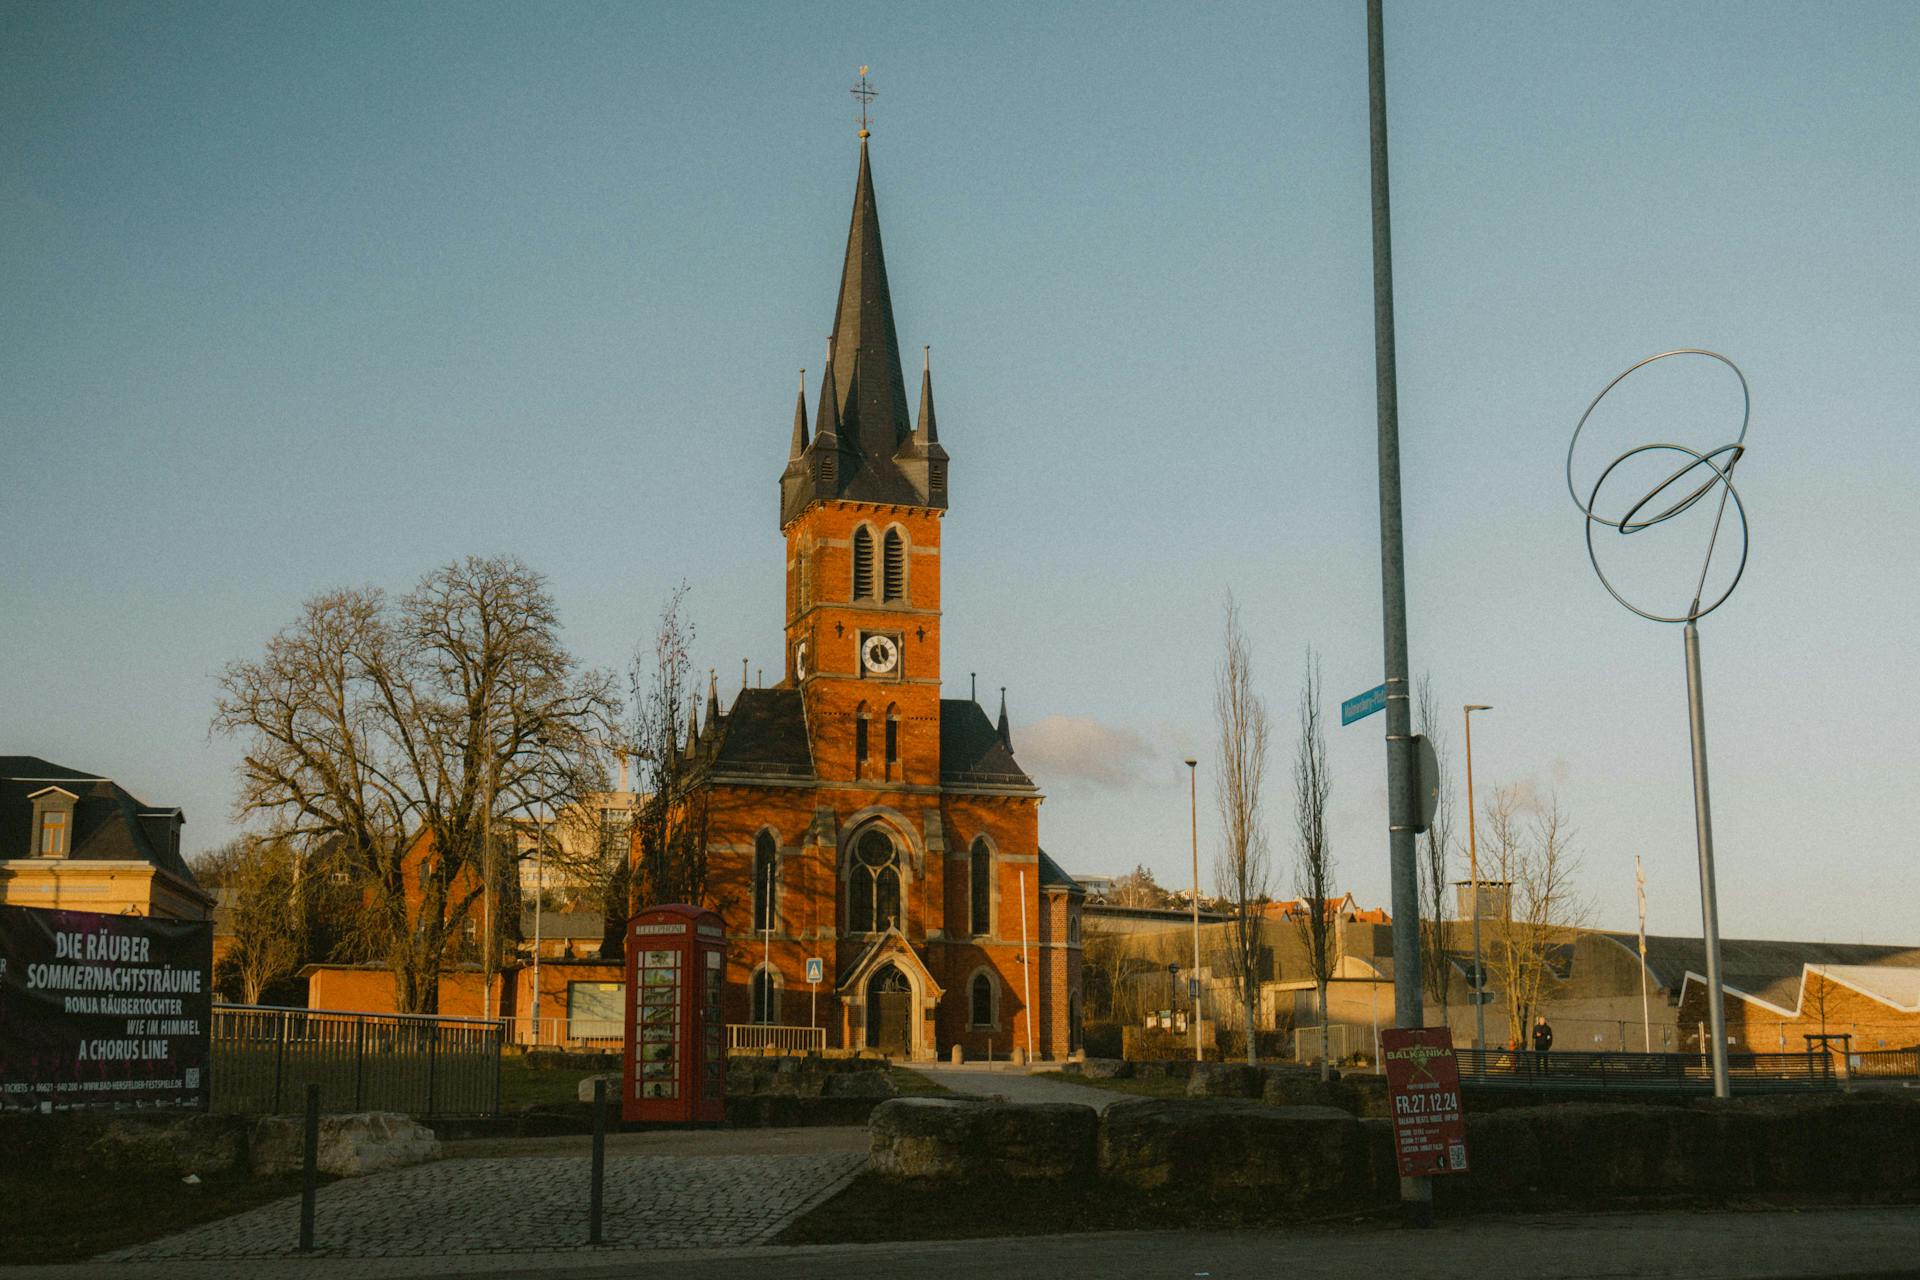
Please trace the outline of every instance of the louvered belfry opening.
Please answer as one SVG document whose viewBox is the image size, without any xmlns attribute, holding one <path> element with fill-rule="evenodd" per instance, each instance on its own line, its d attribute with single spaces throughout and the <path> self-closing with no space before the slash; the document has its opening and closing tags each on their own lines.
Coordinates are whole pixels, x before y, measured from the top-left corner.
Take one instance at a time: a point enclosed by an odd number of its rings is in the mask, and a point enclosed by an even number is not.
<svg viewBox="0 0 1920 1280">
<path fill-rule="evenodd" d="M 888 601 L 904 600 L 905 550 L 904 539 L 898 529 L 888 530 L 884 541 L 883 562 L 884 598 Z"/>
<path fill-rule="evenodd" d="M 855 599 L 867 599 L 873 597 L 873 543 L 871 531 L 863 526 L 855 530 L 853 541 L 853 595 Z"/>
</svg>

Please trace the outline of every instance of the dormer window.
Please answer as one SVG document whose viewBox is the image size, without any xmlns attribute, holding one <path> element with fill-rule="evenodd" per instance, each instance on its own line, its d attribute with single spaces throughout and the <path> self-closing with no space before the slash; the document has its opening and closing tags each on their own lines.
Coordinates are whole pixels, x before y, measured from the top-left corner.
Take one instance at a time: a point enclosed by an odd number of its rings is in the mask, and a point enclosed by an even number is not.
<svg viewBox="0 0 1920 1280">
<path fill-rule="evenodd" d="M 34 857 L 65 858 L 72 853 L 75 795 L 57 787 L 49 787 L 29 797 L 33 802 L 31 848 Z"/>
</svg>

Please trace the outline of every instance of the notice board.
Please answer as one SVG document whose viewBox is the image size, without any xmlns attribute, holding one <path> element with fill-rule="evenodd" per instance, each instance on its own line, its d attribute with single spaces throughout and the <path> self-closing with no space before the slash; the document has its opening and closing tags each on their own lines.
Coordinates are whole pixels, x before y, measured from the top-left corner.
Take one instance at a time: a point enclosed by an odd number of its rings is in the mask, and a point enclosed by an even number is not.
<svg viewBox="0 0 1920 1280">
<path fill-rule="evenodd" d="M 210 1039 L 212 927 L 210 923 L 0 905 L 0 1107 L 16 1109 L 136 1103 L 206 1108 Z"/>
<path fill-rule="evenodd" d="M 1401 1176 L 1430 1176 L 1468 1172 L 1468 1156 L 1465 1117 L 1450 1030 L 1446 1028 L 1392 1028 L 1380 1032 L 1398 1166 Z"/>
</svg>

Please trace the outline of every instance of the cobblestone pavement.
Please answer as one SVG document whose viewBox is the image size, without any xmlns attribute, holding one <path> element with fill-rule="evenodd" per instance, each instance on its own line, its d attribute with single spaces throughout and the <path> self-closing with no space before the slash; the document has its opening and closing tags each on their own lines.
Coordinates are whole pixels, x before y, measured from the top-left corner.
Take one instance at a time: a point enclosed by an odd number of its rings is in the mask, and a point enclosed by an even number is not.
<svg viewBox="0 0 1920 1280">
<path fill-rule="evenodd" d="M 1101 1112 L 1114 1103 L 1127 1100 L 1131 1095 L 1013 1070 L 921 1066 L 916 1064 L 913 1070 L 957 1093 L 982 1097 L 1000 1097 L 1009 1102 L 1020 1103 L 1066 1102 L 1087 1105 Z"/>
<path fill-rule="evenodd" d="M 450 1159 L 387 1173 L 337 1181 L 319 1190 L 316 1205 L 316 1254 L 348 1258 L 411 1257 L 587 1249 L 590 1160 L 576 1156 L 494 1159 Z M 864 1154 L 842 1153 L 788 1156 L 609 1156 L 606 1161 L 604 1228 L 606 1246 L 618 1249 L 698 1248 L 763 1244 L 793 1219 L 839 1190 L 866 1164 Z M 101 1262 L 146 1262 L 284 1257 L 296 1254 L 300 1203 L 296 1196 L 164 1239 L 103 1255 Z"/>
</svg>

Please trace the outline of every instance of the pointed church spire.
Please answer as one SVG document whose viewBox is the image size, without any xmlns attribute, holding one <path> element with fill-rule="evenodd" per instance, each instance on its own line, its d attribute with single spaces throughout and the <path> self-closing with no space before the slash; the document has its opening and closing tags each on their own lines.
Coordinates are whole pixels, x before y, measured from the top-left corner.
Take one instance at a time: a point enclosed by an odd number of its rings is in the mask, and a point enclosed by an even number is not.
<svg viewBox="0 0 1920 1280">
<path fill-rule="evenodd" d="M 820 450 L 838 449 L 838 434 L 840 425 L 837 386 L 833 361 L 830 350 L 823 378 L 821 396 L 816 413 L 813 436 L 815 445 Z"/>
<path fill-rule="evenodd" d="M 923 347 L 923 376 L 917 425 L 914 435 L 915 443 L 922 448 L 938 441 L 931 384 L 930 345 Z"/>
<path fill-rule="evenodd" d="M 685 755 L 690 758 L 695 754 L 699 738 L 700 728 L 698 704 L 696 699 L 690 697 L 688 701 L 689 710 L 688 735 L 685 750 Z"/>
<path fill-rule="evenodd" d="M 717 669 L 710 667 L 709 676 L 710 680 L 706 714 L 707 727 L 710 733 L 717 729 L 720 716 L 717 683 Z"/>
<path fill-rule="evenodd" d="M 805 369 L 801 369 L 799 376 L 799 389 L 796 404 L 792 438 L 790 446 L 790 462 L 798 460 L 808 447 L 809 439 L 806 416 L 805 385 Z"/>
<path fill-rule="evenodd" d="M 832 355 L 841 380 L 840 417 L 852 427 L 852 444 L 869 459 L 887 458 L 911 431 L 866 139 L 862 139 L 856 191 L 833 330 Z"/>
<path fill-rule="evenodd" d="M 1009 722 L 1006 703 L 1006 689 L 1003 685 L 1000 690 L 1001 697 L 997 728 L 998 735 L 1005 746 L 1010 750 L 1011 746 Z"/>
</svg>

